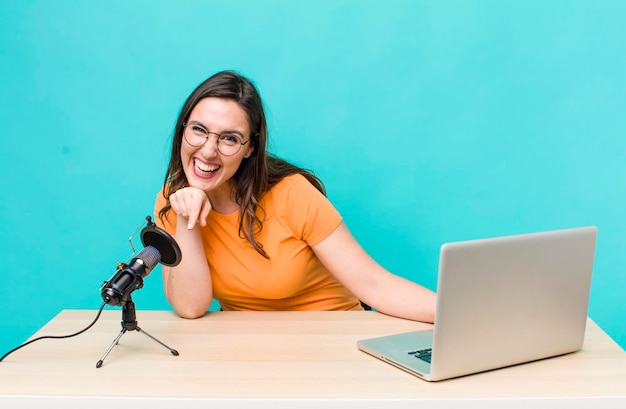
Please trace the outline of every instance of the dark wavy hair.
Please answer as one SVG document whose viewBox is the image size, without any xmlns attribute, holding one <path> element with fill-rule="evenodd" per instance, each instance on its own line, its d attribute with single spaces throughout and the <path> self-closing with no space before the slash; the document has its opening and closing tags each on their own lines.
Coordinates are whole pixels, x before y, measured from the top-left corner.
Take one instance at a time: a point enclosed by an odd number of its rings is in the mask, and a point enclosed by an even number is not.
<svg viewBox="0 0 626 409">
<path fill-rule="evenodd" d="M 326 194 L 323 182 L 309 170 L 297 166 L 275 156 L 267 151 L 268 136 L 266 119 L 262 102 L 259 93 L 250 80 L 233 71 L 222 71 L 212 76 L 199 85 L 190 95 L 183 106 L 177 120 L 172 140 L 171 154 L 162 190 L 167 203 L 159 212 L 160 219 L 164 222 L 171 207 L 169 197 L 178 190 L 188 185 L 181 158 L 181 147 L 185 123 L 198 102 L 207 97 L 217 97 L 235 101 L 247 114 L 251 132 L 251 141 L 253 149 L 251 156 L 243 161 L 233 177 L 235 189 L 235 199 L 240 208 L 239 221 L 239 235 L 246 238 L 257 252 L 266 258 L 270 258 L 263 249 L 262 244 L 256 241 L 255 234 L 261 231 L 264 223 L 259 215 L 264 213 L 259 204 L 260 198 L 284 177 L 295 174 L 301 174 L 322 193 Z"/>
</svg>

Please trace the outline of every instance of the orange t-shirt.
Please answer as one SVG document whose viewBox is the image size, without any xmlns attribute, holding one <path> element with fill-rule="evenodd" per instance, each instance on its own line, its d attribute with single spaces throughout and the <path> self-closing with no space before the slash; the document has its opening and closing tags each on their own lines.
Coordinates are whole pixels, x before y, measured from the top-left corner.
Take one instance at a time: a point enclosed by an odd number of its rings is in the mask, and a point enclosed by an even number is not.
<svg viewBox="0 0 626 409">
<path fill-rule="evenodd" d="M 239 212 L 227 215 L 210 211 L 206 227 L 201 227 L 201 235 L 212 278 L 213 295 L 225 310 L 362 310 L 359 300 L 340 283 L 319 261 L 310 246 L 317 244 L 330 235 L 341 224 L 342 218 L 330 201 L 300 174 L 284 178 L 260 199 L 262 210 L 258 210 L 263 224 L 262 231 L 255 237 L 269 256 L 269 260 L 259 254 L 246 239 L 239 236 L 238 223 Z M 155 220 L 157 225 L 174 235 L 176 220 L 175 213 L 171 210 L 164 226 L 157 213 L 166 203 L 161 191 L 155 203 Z"/>
</svg>

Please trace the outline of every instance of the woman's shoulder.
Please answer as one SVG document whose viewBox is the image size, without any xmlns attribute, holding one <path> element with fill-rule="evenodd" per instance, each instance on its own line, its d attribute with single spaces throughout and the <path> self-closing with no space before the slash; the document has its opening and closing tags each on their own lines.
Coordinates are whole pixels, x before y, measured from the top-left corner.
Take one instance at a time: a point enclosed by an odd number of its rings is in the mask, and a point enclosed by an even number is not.
<svg viewBox="0 0 626 409">
<path fill-rule="evenodd" d="M 287 186 L 289 186 L 298 185 L 304 183 L 310 184 L 306 178 L 305 176 L 300 173 L 295 173 L 290 175 L 289 175 L 282 178 L 274 187 L 279 187 L 280 185 L 283 189 Z"/>
<path fill-rule="evenodd" d="M 267 213 L 268 220 L 274 218 L 278 221 L 296 237 L 302 238 L 311 244 L 317 243 L 333 231 L 341 221 L 341 216 L 326 196 L 302 174 L 293 174 L 282 179 L 271 189 L 263 206 Z"/>
<path fill-rule="evenodd" d="M 300 198 L 313 195 L 321 194 L 313 184 L 303 175 L 299 173 L 297 173 L 285 177 L 278 182 L 270 189 L 274 197 L 278 199 L 287 199 L 291 197 Z"/>
</svg>

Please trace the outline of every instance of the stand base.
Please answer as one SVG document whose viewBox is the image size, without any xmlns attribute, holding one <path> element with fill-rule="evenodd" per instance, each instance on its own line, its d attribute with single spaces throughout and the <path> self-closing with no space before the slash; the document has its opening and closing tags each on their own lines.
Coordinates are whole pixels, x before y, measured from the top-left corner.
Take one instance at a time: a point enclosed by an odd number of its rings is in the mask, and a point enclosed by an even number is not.
<svg viewBox="0 0 626 409">
<path fill-rule="evenodd" d="M 118 344 L 121 337 L 129 330 L 134 330 L 144 334 L 165 348 L 169 350 L 172 355 L 176 356 L 180 355 L 177 350 L 171 348 L 145 331 L 144 331 L 137 325 L 135 307 L 134 303 L 129 295 L 122 300 L 122 329 L 102 357 L 96 364 L 96 368 L 100 368 L 102 365 L 104 360 L 112 350 L 114 346 Z"/>
<path fill-rule="evenodd" d="M 127 328 L 123 328 L 106 351 L 100 360 L 96 364 L 96 368 L 100 368 L 102 365 L 105 358 L 106 358 L 113 348 L 113 347 L 119 343 L 119 339 L 127 332 Z M 148 333 L 137 326 L 135 330 L 144 334 L 165 348 L 169 350 L 171 354 L 175 356 L 179 356 L 179 352 L 176 350 L 171 348 Z"/>
</svg>

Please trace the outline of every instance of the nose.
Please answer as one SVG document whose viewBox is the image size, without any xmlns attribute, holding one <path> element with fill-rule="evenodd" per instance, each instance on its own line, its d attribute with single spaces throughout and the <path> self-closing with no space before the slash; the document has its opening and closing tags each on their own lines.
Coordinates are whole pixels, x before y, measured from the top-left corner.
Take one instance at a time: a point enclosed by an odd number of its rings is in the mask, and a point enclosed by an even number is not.
<svg viewBox="0 0 626 409">
<path fill-rule="evenodd" d="M 214 134 L 209 134 L 205 142 L 200 149 L 201 153 L 206 157 L 213 157 L 217 156 L 218 152 L 217 147 L 218 136 Z"/>
</svg>

